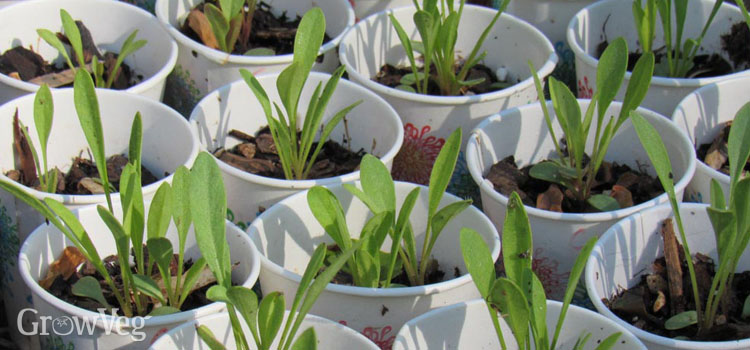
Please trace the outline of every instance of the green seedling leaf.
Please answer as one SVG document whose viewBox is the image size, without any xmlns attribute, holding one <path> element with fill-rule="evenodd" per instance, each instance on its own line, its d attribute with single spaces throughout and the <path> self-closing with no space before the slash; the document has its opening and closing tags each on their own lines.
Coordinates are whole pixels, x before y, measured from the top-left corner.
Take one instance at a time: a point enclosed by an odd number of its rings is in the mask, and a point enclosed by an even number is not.
<svg viewBox="0 0 750 350">
<path fill-rule="evenodd" d="M 206 294 L 207 299 L 216 302 L 223 302 L 229 304 L 230 302 L 227 295 L 227 288 L 217 284 L 209 288 Z"/>
<path fill-rule="evenodd" d="M 247 288 L 239 286 L 235 286 L 226 291 L 226 295 L 231 304 L 238 310 L 250 329 L 256 343 L 257 344 L 260 340 L 259 336 L 257 333 L 258 303 L 258 299 L 254 292 Z"/>
<path fill-rule="evenodd" d="M 571 179 L 575 178 L 575 170 L 571 168 L 563 166 L 553 161 L 545 161 L 533 165 L 529 172 L 530 176 L 537 179 L 566 186 L 571 184 Z"/>
<path fill-rule="evenodd" d="M 390 172 L 383 162 L 376 157 L 367 153 L 362 159 L 360 166 L 360 173 L 361 183 L 364 193 L 366 193 L 372 204 L 371 210 L 375 213 L 386 211 L 391 212 L 395 214 L 396 206 L 395 186 L 391 176 Z M 364 199 L 363 202 L 367 203 Z"/>
<path fill-rule="evenodd" d="M 312 327 L 307 329 L 297 338 L 292 347 L 292 350 L 313 350 L 317 349 L 317 339 L 315 331 Z"/>
<path fill-rule="evenodd" d="M 403 85 L 399 85 L 395 87 L 395 89 L 404 91 L 412 93 L 417 93 L 417 91 L 413 88 L 411 86 Z"/>
<path fill-rule="evenodd" d="M 346 223 L 345 215 L 340 203 L 334 194 L 326 188 L 319 186 L 315 186 L 308 191 L 307 197 L 309 206 L 313 214 L 317 220 L 324 229 L 331 237 L 337 245 L 343 249 L 348 249 L 351 245 L 351 238 Z"/>
<path fill-rule="evenodd" d="M 555 349 L 569 306 L 575 293 L 576 287 L 584 270 L 586 263 L 598 239 L 599 238 L 595 236 L 590 238 L 579 252 L 569 276 L 565 294 L 563 300 L 563 305 L 558 320 L 552 343 L 551 349 Z"/>
<path fill-rule="evenodd" d="M 181 310 L 171 306 L 161 306 L 152 310 L 148 315 L 153 317 L 160 316 L 175 314 L 181 312 Z"/>
<path fill-rule="evenodd" d="M 101 287 L 98 281 L 94 277 L 90 276 L 85 276 L 80 279 L 73 285 L 71 290 L 72 294 L 80 297 L 84 297 L 92 299 L 109 309 L 111 309 L 111 307 L 104 297 Z"/>
<path fill-rule="evenodd" d="M 45 29 L 37 29 L 38 35 L 46 42 L 57 50 L 63 57 L 68 65 L 70 69 L 75 70 L 75 66 L 74 66 L 68 53 L 64 45 L 60 40 L 52 31 Z"/>
<path fill-rule="evenodd" d="M 34 122 L 40 144 L 43 161 L 44 176 L 47 176 L 47 146 L 52 126 L 54 109 L 51 91 L 47 84 L 43 84 L 38 90 L 35 95 L 34 104 Z"/>
<path fill-rule="evenodd" d="M 647 52 L 640 57 L 635 66 L 631 75 L 619 117 L 616 125 L 615 130 L 619 128 L 630 115 L 630 112 L 636 109 L 643 101 L 647 94 L 654 71 L 655 59 L 653 53 Z"/>
<path fill-rule="evenodd" d="M 223 343 L 218 340 L 207 326 L 202 325 L 197 327 L 196 326 L 196 331 L 201 340 L 212 350 L 225 350 Z"/>
<path fill-rule="evenodd" d="M 202 255 L 216 278 L 219 285 L 229 287 L 231 283 L 231 266 L 229 248 L 226 238 L 225 226 L 226 206 L 226 194 L 220 169 L 211 155 L 202 151 L 198 156 L 191 171 L 189 184 L 190 188 L 190 208 L 194 226 L 195 236 Z"/>
<path fill-rule="evenodd" d="M 741 316 L 744 319 L 749 319 L 750 317 L 750 295 L 749 295 L 744 302 L 743 310 Z"/>
<path fill-rule="evenodd" d="M 246 51 L 244 54 L 246 56 L 272 56 L 276 55 L 276 53 L 273 49 L 269 48 L 261 47 L 257 47 Z"/>
<path fill-rule="evenodd" d="M 483 299 L 488 300 L 490 295 L 492 286 L 495 280 L 495 270 L 490 251 L 481 236 L 475 230 L 468 228 L 462 228 L 460 234 L 460 244 L 464 260 L 466 267 Z"/>
<path fill-rule="evenodd" d="M 142 118 L 140 112 L 137 112 L 135 116 L 131 127 L 131 131 L 129 143 L 129 150 L 128 154 L 129 162 L 133 164 L 134 168 L 140 176 L 141 173 L 142 159 L 142 139 L 143 135 L 142 124 Z"/>
<path fill-rule="evenodd" d="M 617 332 L 610 335 L 599 343 L 596 348 L 596 350 L 605 350 L 612 349 L 617 343 L 617 342 L 622 335 L 622 333 L 621 332 Z"/>
<path fill-rule="evenodd" d="M 726 201 L 722 187 L 716 179 L 712 178 L 710 186 L 711 206 L 712 207 L 719 210 L 726 210 Z"/>
<path fill-rule="evenodd" d="M 503 261 L 508 279 L 514 281 L 518 286 L 522 286 L 526 292 L 530 289 L 527 287 L 532 285 L 532 261 L 533 245 L 532 234 L 528 218 L 520 197 L 515 191 L 509 198 L 505 221 L 503 227 L 502 245 L 503 249 Z M 524 294 L 524 299 L 531 299 L 530 291 Z"/>
<path fill-rule="evenodd" d="M 591 195 L 587 201 L 587 203 L 596 209 L 602 212 L 614 211 L 620 209 L 619 203 L 612 197 L 608 195 L 602 194 Z"/>
<path fill-rule="evenodd" d="M 80 69 L 76 72 L 74 84 L 74 101 L 79 120 L 90 149 L 93 155 L 100 178 L 102 182 L 110 211 L 112 210 L 112 204 L 110 196 L 110 186 L 107 173 L 106 160 L 106 156 L 104 144 L 104 137 L 98 101 L 95 90 L 94 83 L 89 73 L 82 69 Z"/>
<path fill-rule="evenodd" d="M 137 34 L 138 30 L 134 30 L 124 42 L 117 57 L 115 64 L 110 75 L 109 75 L 104 87 L 111 88 L 111 87 L 115 80 L 119 75 L 121 66 L 125 58 L 130 55 L 137 51 L 147 44 L 147 40 L 142 40 L 134 41 Z"/>
<path fill-rule="evenodd" d="M 171 221 L 173 211 L 172 202 L 172 191 L 170 185 L 165 182 L 159 187 L 152 200 L 148 214 L 147 227 L 147 235 L 148 239 L 163 237 L 165 237 L 168 228 Z"/>
<path fill-rule="evenodd" d="M 172 217 L 177 229 L 179 237 L 179 252 L 184 252 L 186 238 L 192 222 L 190 203 L 190 171 L 185 167 L 180 165 L 176 170 L 173 176 L 171 188 Z"/>
<path fill-rule="evenodd" d="M 226 52 L 228 51 L 226 40 L 229 30 L 229 20 L 225 18 L 223 12 L 212 4 L 208 3 L 204 7 L 204 13 L 210 24 L 215 37 L 216 37 L 218 45 L 220 50 Z"/>
<path fill-rule="evenodd" d="M 433 217 L 446 190 L 451 178 L 452 173 L 453 173 L 460 149 L 462 137 L 462 132 L 460 128 L 454 131 L 447 139 L 436 159 L 431 174 L 429 184 L 429 198 L 428 217 Z"/>
<path fill-rule="evenodd" d="M 354 285 L 369 288 L 377 288 L 379 285 L 380 277 L 379 273 L 380 263 L 378 259 L 367 251 L 363 249 L 355 253 L 356 263 L 352 272 L 354 279 Z"/>
<path fill-rule="evenodd" d="M 583 128 L 580 106 L 576 98 L 565 84 L 553 78 L 549 78 L 550 93 L 558 121 L 562 126 L 568 141 L 568 147 L 574 156 L 575 162 L 577 168 L 582 168 L 582 164 L 585 145 L 586 137 L 583 133 L 584 127 Z"/>
<path fill-rule="evenodd" d="M 416 72 L 418 73 L 410 73 L 403 75 L 400 81 L 401 86 L 402 85 L 406 85 L 408 86 L 416 84 L 416 83 L 425 79 L 425 75 L 421 72 Z"/>
<path fill-rule="evenodd" d="M 284 314 L 284 310 L 285 306 L 283 294 L 277 292 L 273 292 L 265 296 L 264 296 L 259 305 L 258 314 L 258 325 L 261 344 L 270 345 L 281 327 Z"/>
<path fill-rule="evenodd" d="M 729 134 L 728 145 L 728 155 L 730 166 L 730 182 L 732 190 L 741 178 L 742 172 L 750 154 L 750 103 L 746 103 L 736 114 Z M 746 201 L 746 198 L 741 199 Z"/>
<path fill-rule="evenodd" d="M 290 309 L 290 315 L 294 315 L 305 296 L 305 294 L 314 278 L 322 268 L 327 254 L 327 249 L 326 244 L 320 244 L 314 251 L 308 264 L 305 270 L 294 298 L 293 303 Z M 286 338 L 293 323 L 288 320 L 284 328 L 279 344 L 286 344 Z M 289 336 L 292 338 L 294 333 Z"/>
<path fill-rule="evenodd" d="M 163 305 L 166 305 L 167 303 L 163 295 L 161 290 L 155 281 L 151 278 L 147 276 L 139 274 L 133 274 L 134 287 L 144 294 L 157 300 Z"/>
<path fill-rule="evenodd" d="M 179 304 L 181 305 L 187 297 L 189 293 L 193 288 L 205 267 L 207 266 L 205 259 L 201 257 L 193 263 L 186 273 L 185 278 L 181 287 L 182 291 L 180 297 Z"/>
<path fill-rule="evenodd" d="M 670 318 L 665 321 L 664 328 L 668 330 L 675 330 L 682 329 L 689 326 L 697 324 L 698 320 L 696 310 L 690 310 L 678 314 Z"/>
<path fill-rule="evenodd" d="M 628 54 L 628 49 L 627 44 L 624 38 L 619 37 L 616 39 L 612 40 L 601 56 L 597 67 L 598 113 L 599 124 L 601 124 L 605 113 L 618 92 L 623 82 L 627 68 Z"/>
<path fill-rule="evenodd" d="M 528 302 L 524 295 L 524 293 L 518 285 L 512 280 L 505 278 L 500 278 L 495 281 L 492 289 L 491 298 L 491 302 L 499 307 L 504 318 L 513 332 L 513 334 L 520 348 L 527 348 L 527 342 L 529 334 L 529 330 L 530 312 L 528 306 Z"/>
<path fill-rule="evenodd" d="M 306 291 L 304 299 L 301 304 L 300 308 L 289 333 L 284 332 L 288 337 L 282 335 L 282 339 L 289 339 L 284 343 L 288 349 L 292 339 L 298 330 L 303 320 L 323 290 L 343 266 L 360 247 L 363 241 L 361 239 L 353 243 L 352 247 L 343 251 L 312 283 Z M 311 268 L 309 264 L 305 273 L 307 275 L 307 270 Z"/>
<path fill-rule="evenodd" d="M 150 238 L 147 242 L 147 247 L 150 259 L 156 262 L 157 265 L 163 276 L 162 276 L 168 289 L 171 284 L 169 279 L 171 275 L 170 270 L 170 263 L 173 257 L 173 248 L 171 243 L 167 238 L 161 237 L 156 238 Z"/>
<path fill-rule="evenodd" d="M 68 39 L 78 61 L 79 67 L 83 67 L 85 66 L 82 41 L 80 32 L 77 25 L 76 25 L 75 21 L 67 11 L 61 8 L 60 14 L 65 35 Z"/>
<path fill-rule="evenodd" d="M 431 228 L 432 234 L 429 243 L 428 250 L 431 251 L 440 235 L 447 224 L 472 204 L 472 199 L 452 203 L 440 209 L 433 217 L 431 223 Z"/>
</svg>

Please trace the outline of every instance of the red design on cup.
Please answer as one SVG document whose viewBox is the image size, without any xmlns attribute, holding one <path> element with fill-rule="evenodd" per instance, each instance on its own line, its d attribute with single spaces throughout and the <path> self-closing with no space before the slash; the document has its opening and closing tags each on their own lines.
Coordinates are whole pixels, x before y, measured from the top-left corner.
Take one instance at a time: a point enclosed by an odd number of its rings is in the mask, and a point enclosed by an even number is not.
<svg viewBox="0 0 750 350">
<path fill-rule="evenodd" d="M 593 95 L 593 89 L 589 86 L 589 82 L 587 77 L 584 77 L 582 82 L 580 79 L 578 82 L 578 98 L 591 98 Z"/>
<path fill-rule="evenodd" d="M 383 350 L 391 350 L 395 339 L 395 335 L 390 335 L 392 328 L 391 326 L 385 326 L 383 327 L 367 327 L 363 330 L 362 334 L 376 344 L 377 346 Z"/>
<path fill-rule="evenodd" d="M 157 339 L 169 331 L 168 330 L 167 328 L 161 328 L 160 330 L 155 333 L 151 340 L 149 344 L 152 345 Z"/>
<path fill-rule="evenodd" d="M 401 149 L 394 159 L 392 173 L 395 180 L 411 182 L 425 185 L 429 183 L 430 174 L 436 158 L 445 143 L 445 139 L 426 135 L 431 132 L 431 128 L 428 124 L 420 128 L 411 123 L 407 123 L 404 128 L 404 141 Z"/>
</svg>

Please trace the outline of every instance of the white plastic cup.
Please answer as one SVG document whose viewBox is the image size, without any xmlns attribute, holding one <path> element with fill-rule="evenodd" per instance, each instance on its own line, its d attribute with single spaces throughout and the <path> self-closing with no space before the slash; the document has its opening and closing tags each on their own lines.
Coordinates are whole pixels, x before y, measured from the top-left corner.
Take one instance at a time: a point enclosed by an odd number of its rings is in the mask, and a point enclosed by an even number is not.
<svg viewBox="0 0 750 350">
<path fill-rule="evenodd" d="M 431 256 L 437 259 L 446 276 L 443 282 L 421 286 L 397 288 L 367 288 L 343 285 L 329 284 L 321 294 L 311 313 L 342 323 L 364 334 L 384 350 L 390 350 L 397 331 L 408 320 L 435 308 L 480 297 L 465 267 L 459 242 L 459 229 L 467 227 L 475 230 L 484 238 L 495 260 L 500 254 L 500 241 L 492 222 L 477 208 L 471 206 L 456 217 L 446 226 L 436 242 Z M 298 287 L 303 272 L 316 246 L 322 243 L 331 244 L 331 240 L 310 211 L 306 191 L 285 199 L 265 212 L 255 220 L 247 231 L 260 251 L 262 267 L 260 282 L 264 289 L 284 292 L 289 306 Z M 396 198 L 398 207 L 410 191 L 416 188 L 421 188 L 410 218 L 414 231 L 417 251 L 421 251 L 425 233 L 428 204 L 428 187 L 402 182 L 396 182 Z M 372 215 L 367 207 L 341 186 L 328 186 L 343 205 L 349 231 L 353 238 L 358 238 L 362 228 Z M 458 197 L 446 193 L 440 203 L 440 207 L 459 201 Z M 391 247 L 390 238 L 386 238 L 384 247 Z"/>
<path fill-rule="evenodd" d="M 349 145 L 353 151 L 363 150 L 380 158 L 386 165 L 390 166 L 403 141 L 403 127 L 397 114 L 382 98 L 362 87 L 342 78 L 330 100 L 323 119 L 325 123 L 338 111 L 357 101 L 361 101 L 331 133 L 329 138 L 343 145 Z M 221 147 L 230 149 L 240 142 L 227 135 L 233 128 L 252 135 L 268 123 L 261 105 L 243 79 L 225 86 L 207 95 L 194 109 L 190 121 L 203 149 L 212 152 Z M 316 185 L 337 184 L 359 180 L 359 170 L 335 177 L 312 180 L 290 180 L 265 177 L 245 172 L 221 161 L 217 161 L 222 171 L 227 191 L 229 219 L 242 228 L 247 228 L 259 213 L 288 196 Z M 305 111 L 316 86 L 321 83 L 325 86 L 330 74 L 312 72 L 304 88 L 300 100 L 299 111 Z M 272 101 L 281 101 L 275 84 L 279 73 L 257 76 L 258 80 Z M 302 127 L 305 113 L 301 112 L 297 126 Z M 347 131 L 352 143 L 345 142 Z"/>
<path fill-rule="evenodd" d="M 149 13 L 139 8 L 119 1 L 103 0 L 37 0 L 33 1 L 19 1 L 0 10 L 0 21 L 4 29 L 0 30 L 0 48 L 3 52 L 16 46 L 22 45 L 38 53 L 47 61 L 66 65 L 58 51 L 39 37 L 36 30 L 42 28 L 55 32 L 62 31 L 60 9 L 66 9 L 74 19 L 82 21 L 90 31 L 99 49 L 108 51 L 119 52 L 123 43 L 134 30 L 138 30 L 137 39 L 148 40 L 146 45 L 125 59 L 125 63 L 134 69 L 135 74 L 143 76 L 143 81 L 125 90 L 158 101 L 162 98 L 167 77 L 177 63 L 177 45 L 154 17 Z M 0 104 L 37 90 L 39 85 L 18 80 L 0 73 Z"/>
<path fill-rule="evenodd" d="M 711 342 L 688 341 L 668 338 L 650 333 L 635 327 L 613 314 L 602 302 L 602 298 L 610 298 L 623 289 L 635 286 L 644 274 L 648 274 L 655 259 L 664 255 L 663 248 L 663 241 L 660 231 L 662 221 L 673 216 L 671 205 L 665 204 L 637 213 L 618 222 L 605 233 L 594 248 L 587 263 L 584 277 L 589 297 L 599 313 L 623 327 L 636 336 L 651 350 L 737 350 L 750 348 L 750 339 L 743 339 L 735 341 Z M 679 207 L 691 252 L 704 254 L 718 262 L 715 236 L 704 204 L 684 203 Z M 750 264 L 750 250 L 744 252 L 738 265 L 738 272 L 745 271 Z M 681 242 L 679 233 L 676 238 Z"/>
<path fill-rule="evenodd" d="M 575 55 L 579 98 L 591 98 L 593 91 L 596 91 L 596 72 L 599 60 L 595 56 L 598 45 L 605 40 L 613 40 L 622 35 L 627 41 L 629 50 L 634 51 L 640 47 L 632 13 L 632 1 L 612 0 L 602 0 L 593 3 L 576 14 L 570 22 L 567 31 L 567 40 Z M 720 81 L 750 74 L 750 70 L 745 70 L 722 76 L 707 78 L 681 78 L 653 77 L 649 90 L 641 106 L 652 110 L 665 116 L 670 116 L 680 101 L 686 96 L 698 88 Z M 718 12 L 702 43 L 699 53 L 717 53 L 730 62 L 726 53 L 722 49 L 720 36 L 729 32 L 733 24 L 745 21 L 740 11 L 736 6 L 724 3 Z M 715 2 L 711 0 L 688 1 L 687 15 L 684 38 L 699 36 Z M 658 48 L 664 46 L 661 22 L 657 20 L 656 36 L 653 47 Z M 621 101 L 624 97 L 625 89 L 632 73 L 626 73 L 625 82 L 620 90 L 616 99 Z"/>
<path fill-rule="evenodd" d="M 186 0 L 182 1 L 166 0 L 156 0 L 155 14 L 180 47 L 177 63 L 181 70 L 187 72 L 186 78 L 191 85 L 198 90 L 199 96 L 240 79 L 239 68 L 246 68 L 254 74 L 279 72 L 292 63 L 293 54 L 270 56 L 255 56 L 231 55 L 216 49 L 212 49 L 188 37 L 179 30 L 191 9 L 204 0 Z M 323 61 L 314 65 L 313 70 L 328 72 L 332 72 L 340 65 L 334 49 L 338 45 L 346 31 L 354 24 L 355 18 L 354 12 L 348 0 L 295 0 L 293 1 L 279 1 L 271 2 L 275 14 L 287 13 L 289 17 L 301 16 L 313 7 L 320 7 L 324 13 L 326 21 L 326 32 L 332 39 L 320 47 L 320 54 L 324 55 Z"/>
<path fill-rule="evenodd" d="M 484 212 L 489 216 L 499 231 L 502 231 L 508 201 L 508 197 L 497 192 L 492 184 L 485 178 L 493 164 L 513 154 L 519 168 L 551 158 L 557 157 L 553 141 L 547 128 L 540 104 L 536 103 L 503 112 L 487 119 L 471 134 L 467 148 L 467 163 L 472 177 L 480 188 Z M 580 250 L 589 238 L 600 235 L 618 220 L 639 211 L 668 201 L 665 193 L 653 199 L 631 207 L 609 212 L 593 213 L 559 213 L 525 206 L 533 234 L 534 257 L 537 274 L 545 287 L 549 299 L 562 300 L 569 273 Z M 695 157 L 690 141 L 666 117 L 639 107 L 638 112 L 652 124 L 663 138 L 673 167 L 676 191 L 679 199 L 695 171 Z M 626 164 L 635 169 L 642 168 L 655 177 L 651 163 L 631 123 L 628 119 L 613 138 L 605 157 L 606 161 Z M 564 135 L 555 119 L 555 114 L 550 101 L 548 106 L 557 136 Z M 622 104 L 614 101 L 606 115 L 618 115 Z M 595 135 L 592 131 L 588 136 L 586 151 L 590 154 Z M 588 108 L 590 100 L 578 100 L 582 111 Z"/>
</svg>

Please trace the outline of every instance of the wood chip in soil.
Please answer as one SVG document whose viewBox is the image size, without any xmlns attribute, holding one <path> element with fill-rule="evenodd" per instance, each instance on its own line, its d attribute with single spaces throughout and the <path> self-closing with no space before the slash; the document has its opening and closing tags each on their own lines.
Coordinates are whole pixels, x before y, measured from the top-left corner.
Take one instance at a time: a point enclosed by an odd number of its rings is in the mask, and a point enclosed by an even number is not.
<svg viewBox="0 0 750 350">
<path fill-rule="evenodd" d="M 701 144 L 696 150 L 698 158 L 703 161 L 706 165 L 727 175 L 729 175 L 730 170 L 728 158 L 728 143 L 729 133 L 731 129 L 732 122 L 730 121 L 725 123 L 718 135 L 709 143 Z M 745 172 L 750 171 L 750 161 L 748 161 L 744 168 Z"/>
</svg>

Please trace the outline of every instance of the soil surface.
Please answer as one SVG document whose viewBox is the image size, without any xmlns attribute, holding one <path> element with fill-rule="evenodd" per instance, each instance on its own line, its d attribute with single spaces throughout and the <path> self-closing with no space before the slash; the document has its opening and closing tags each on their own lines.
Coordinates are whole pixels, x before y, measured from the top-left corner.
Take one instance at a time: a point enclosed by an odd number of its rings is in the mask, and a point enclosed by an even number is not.
<svg viewBox="0 0 750 350">
<path fill-rule="evenodd" d="M 73 158 L 73 164 L 68 172 L 65 174 L 58 170 L 58 181 L 57 194 L 81 195 L 96 194 L 103 194 L 104 192 L 95 163 L 92 160 L 80 157 Z M 119 192 L 120 177 L 123 169 L 128 162 L 128 158 L 123 155 L 114 155 L 107 159 L 107 163 L 108 179 L 117 192 Z M 40 190 L 39 179 L 34 175 L 32 181 L 19 170 L 12 170 L 5 174 L 9 178 L 26 186 Z M 141 175 L 142 187 L 151 184 L 159 180 L 146 168 L 142 166 L 142 177 Z"/>
<path fill-rule="evenodd" d="M 750 320 L 741 318 L 744 302 L 750 293 L 750 271 L 734 274 L 732 284 L 725 296 L 717 314 L 716 324 L 712 329 L 698 334 L 696 325 L 677 330 L 666 330 L 663 325 L 669 318 L 684 311 L 695 310 L 694 299 L 687 264 L 682 246 L 676 240 L 670 219 L 664 222 L 661 232 L 665 242 L 665 257 L 660 257 L 653 262 L 650 273 L 642 275 L 638 284 L 630 289 L 624 290 L 612 298 L 602 300 L 617 316 L 639 328 L 652 333 L 670 338 L 685 337 L 691 340 L 706 341 L 725 341 L 742 339 L 750 337 Z M 699 294 L 702 301 L 702 307 L 705 307 L 716 265 L 713 260 L 705 255 L 698 253 L 692 258 L 695 268 Z"/>
<path fill-rule="evenodd" d="M 253 136 L 244 133 L 238 130 L 230 130 L 229 136 L 238 139 L 241 143 L 229 150 L 221 148 L 213 153 L 217 158 L 230 165 L 247 172 L 262 176 L 281 179 L 285 179 L 283 170 L 273 138 L 268 127 L 264 127 Z M 345 145 L 328 139 L 324 144 L 309 174 L 308 179 L 318 179 L 338 176 L 350 173 L 358 169 L 362 158 L 366 153 L 364 149 L 354 152 Z M 317 146 L 317 142 L 312 145 L 311 155 Z"/>
<path fill-rule="evenodd" d="M 733 25 L 730 32 L 721 36 L 722 44 L 722 48 L 727 52 L 737 71 L 750 68 L 750 44 L 750 29 L 745 22 L 740 22 Z"/>
<path fill-rule="evenodd" d="M 467 96 L 498 91 L 515 84 L 519 81 L 507 78 L 506 81 L 500 81 L 493 70 L 486 66 L 481 64 L 477 64 L 469 70 L 466 81 L 483 78 L 485 80 L 478 84 L 466 87 L 461 91 L 461 96 Z M 402 85 L 401 80 L 404 75 L 413 73 L 411 67 L 397 67 L 386 63 L 380 70 L 372 80 L 392 88 Z M 434 65 L 430 68 L 431 78 L 428 87 L 428 95 L 441 95 L 439 87 L 433 82 L 437 75 Z M 460 60 L 455 69 L 456 73 L 460 70 L 464 60 Z M 410 87 L 416 90 L 416 85 L 412 84 Z M 424 72 L 421 66 L 418 72 Z"/>
<path fill-rule="evenodd" d="M 547 210 L 570 213 L 585 213 L 598 211 L 586 203 L 582 203 L 572 197 L 571 193 L 561 186 L 533 178 L 528 174 L 533 164 L 519 169 L 513 156 L 508 156 L 492 166 L 486 177 L 493 185 L 495 190 L 506 196 L 517 191 L 525 205 Z M 639 169 L 633 169 L 628 166 L 615 163 L 603 162 L 592 188 L 592 194 L 599 194 L 606 193 L 614 197 L 619 203 L 621 208 L 632 206 L 648 201 L 663 193 L 660 181 Z"/>
<path fill-rule="evenodd" d="M 431 259 L 427 266 L 428 272 L 425 279 L 425 285 L 437 283 L 444 281 L 446 277 L 446 273 L 439 264 L 439 262 L 435 259 Z M 402 265 L 398 262 L 396 268 L 394 271 L 394 275 L 391 281 L 392 286 L 399 286 L 408 287 L 412 286 L 403 268 L 398 268 Z M 346 264 L 334 277 L 331 283 L 342 285 L 353 286 L 353 278 L 350 272 L 346 271 L 347 267 Z M 340 252 L 340 248 L 335 244 L 328 246 L 329 253 L 326 259 L 325 264 L 326 268 L 330 263 L 329 259 L 333 258 L 334 254 Z M 461 277 L 461 272 L 457 267 L 453 267 L 453 277 L 448 276 L 448 279 Z"/>
<path fill-rule="evenodd" d="M 733 73 L 735 71 L 732 67 L 732 65 L 719 55 L 720 54 L 706 54 L 696 55 L 693 60 L 693 67 L 688 72 L 686 78 L 700 78 L 721 76 Z M 628 71 L 632 72 L 638 60 L 641 56 L 643 52 L 637 51 L 629 52 L 628 61 Z M 658 64 L 666 59 L 666 49 L 663 47 L 654 49 L 655 61 Z M 597 46 L 596 57 L 599 58 L 607 47 L 609 43 L 605 40 Z M 740 66 L 736 61 L 736 66 Z M 654 75 L 657 76 L 656 72 Z"/>
<path fill-rule="evenodd" d="M 260 48 L 272 49 L 275 55 L 281 55 L 293 53 L 294 40 L 297 28 L 301 20 L 301 16 L 290 17 L 284 12 L 279 16 L 272 14 L 272 5 L 263 1 L 259 1 L 251 19 L 248 15 L 242 26 L 238 40 L 232 54 L 239 55 L 244 55 L 248 50 Z M 180 29 L 182 33 L 194 40 L 210 47 L 216 48 L 211 43 L 207 43 L 190 24 L 190 20 L 186 20 Z M 220 8 L 217 0 L 208 0 L 194 7 L 192 11 L 197 11 L 202 15 L 205 4 L 210 3 Z M 323 41 L 324 44 L 332 39 L 326 34 Z"/>
<path fill-rule="evenodd" d="M 717 136 L 712 142 L 703 144 L 698 147 L 697 152 L 698 159 L 702 160 L 706 164 L 710 167 L 723 173 L 729 175 L 730 168 L 728 158 L 728 139 L 732 121 L 725 123 L 725 125 Z M 744 171 L 750 171 L 750 160 L 745 166 Z"/>
<path fill-rule="evenodd" d="M 51 87 L 65 87 L 72 86 L 74 75 L 65 62 L 55 64 L 47 62 L 38 54 L 22 46 L 18 46 L 4 52 L 0 57 L 0 73 L 4 74 L 17 79 L 38 84 L 46 83 Z M 112 52 L 101 53 L 96 46 L 91 33 L 81 21 L 76 21 L 83 43 L 84 59 L 87 65 L 91 63 L 93 57 L 96 56 L 98 60 L 104 64 L 104 72 L 103 76 L 105 80 L 112 74 L 118 55 Z M 120 67 L 120 72 L 113 82 L 112 89 L 123 90 L 135 85 L 143 80 L 143 76 L 135 73 L 124 61 Z M 57 37 L 65 44 L 69 46 L 69 40 L 61 33 L 57 33 Z M 72 49 L 68 49 L 72 62 L 78 62 Z"/>
<path fill-rule="evenodd" d="M 40 285 L 56 297 L 65 302 L 95 312 L 104 306 L 89 298 L 76 296 L 72 292 L 72 287 L 81 277 L 92 276 L 99 281 L 105 298 L 110 305 L 115 306 L 119 305 L 114 295 L 102 276 L 97 272 L 91 263 L 81 256 L 75 256 L 81 253 L 75 248 L 69 246 L 53 265 L 58 262 L 68 260 L 62 256 L 68 255 L 73 263 L 64 263 L 72 266 L 73 270 L 69 270 L 67 275 L 62 273 L 50 278 L 49 273 L 47 278 L 40 281 Z M 181 307 L 182 312 L 213 303 L 206 297 L 207 290 L 216 283 L 215 279 L 209 280 L 199 280 L 196 285 L 197 289 L 190 293 Z M 122 277 L 117 255 L 111 255 L 103 259 L 105 267 L 116 285 L 122 292 Z M 172 276 L 177 275 L 177 267 L 178 255 L 174 254 L 170 267 Z M 157 268 L 153 269 L 152 279 L 158 283 L 162 281 Z M 183 265 L 183 271 L 187 271 L 193 264 L 192 260 L 186 260 Z M 148 256 L 146 247 L 144 244 L 145 262 L 148 265 Z M 146 313 L 150 312 L 154 305 L 150 304 Z M 54 266 L 50 266 L 50 271 L 55 270 Z M 135 304 L 132 304 L 133 310 L 135 310 Z M 134 274 L 136 269 L 131 268 Z"/>
</svg>

